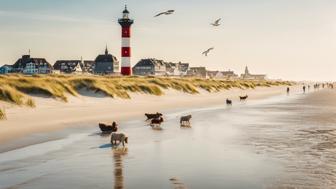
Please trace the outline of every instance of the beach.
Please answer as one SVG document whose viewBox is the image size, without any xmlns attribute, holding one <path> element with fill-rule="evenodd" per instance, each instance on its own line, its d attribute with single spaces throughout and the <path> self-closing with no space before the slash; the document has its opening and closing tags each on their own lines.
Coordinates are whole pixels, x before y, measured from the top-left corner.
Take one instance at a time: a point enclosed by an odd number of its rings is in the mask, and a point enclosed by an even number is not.
<svg viewBox="0 0 336 189">
<path fill-rule="evenodd" d="M 227 97 L 236 102 L 239 101 L 239 97 L 248 94 L 250 99 L 260 99 L 281 94 L 285 94 L 286 86 L 276 86 L 272 87 L 261 87 L 254 89 L 233 89 L 210 93 L 201 89 L 200 94 L 190 94 L 173 90 L 166 90 L 164 96 L 159 96 L 136 93 L 131 93 L 131 99 L 109 98 L 101 94 L 97 94 L 90 91 L 85 91 L 78 97 L 68 96 L 68 103 L 41 96 L 32 97 L 36 104 L 36 108 L 21 107 L 10 105 L 5 105 L 7 117 L 7 121 L 0 121 L 0 143 L 11 141 L 15 141 L 30 134 L 54 131 L 70 127 L 80 127 L 83 125 L 89 125 L 93 127 L 97 126 L 99 122 L 105 122 L 109 123 L 127 120 L 132 118 L 136 119 L 143 120 L 145 113 L 153 113 L 165 111 L 173 111 L 177 109 L 190 108 L 197 108 L 208 107 L 224 103 Z"/>
<path fill-rule="evenodd" d="M 335 91 L 329 90 L 324 90 L 303 94 L 301 90 L 295 90 L 288 97 L 285 93 L 242 102 L 235 101 L 233 107 L 228 107 L 223 103 L 205 107 L 187 107 L 164 111 L 166 121 L 162 126 L 164 130 L 158 131 L 150 128 L 144 119 L 132 118 L 120 121 L 121 128 L 120 132 L 127 133 L 130 140 L 128 145 L 124 148 L 112 149 L 109 143 L 109 136 L 101 135 L 98 129 L 90 124 L 32 135 L 36 138 L 49 138 L 47 141 L 0 153 L 0 188 L 22 188 L 26 189 L 51 188 L 181 188 L 281 188 L 332 188 L 336 185 L 335 164 L 335 117 Z M 179 115 L 193 114 L 192 128 L 184 129 L 179 127 Z"/>
</svg>

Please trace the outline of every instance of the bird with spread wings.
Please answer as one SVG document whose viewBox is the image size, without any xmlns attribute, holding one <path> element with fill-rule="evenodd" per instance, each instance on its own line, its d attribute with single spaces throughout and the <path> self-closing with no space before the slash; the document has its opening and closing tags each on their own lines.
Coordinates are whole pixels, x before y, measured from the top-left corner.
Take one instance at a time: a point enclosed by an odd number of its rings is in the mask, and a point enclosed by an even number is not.
<svg viewBox="0 0 336 189">
<path fill-rule="evenodd" d="M 214 50 L 214 47 L 212 47 L 208 49 L 202 53 L 203 55 L 208 56 L 208 55 L 210 52 L 210 51 Z"/>
<path fill-rule="evenodd" d="M 163 15 L 170 15 L 174 13 L 176 11 L 174 10 L 169 10 L 167 11 L 158 13 L 158 14 L 153 17 L 157 17 Z"/>
<path fill-rule="evenodd" d="M 211 23 L 211 25 L 216 27 L 222 25 L 220 24 L 221 18 L 217 19 L 214 23 Z"/>
</svg>

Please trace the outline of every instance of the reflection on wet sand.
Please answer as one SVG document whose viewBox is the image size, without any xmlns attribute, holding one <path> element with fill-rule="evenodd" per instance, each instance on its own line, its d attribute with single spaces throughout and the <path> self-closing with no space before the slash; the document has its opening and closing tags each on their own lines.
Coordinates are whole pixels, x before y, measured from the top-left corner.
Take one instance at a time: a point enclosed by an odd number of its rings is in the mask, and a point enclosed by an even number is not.
<svg viewBox="0 0 336 189">
<path fill-rule="evenodd" d="M 128 148 L 124 147 L 123 148 L 113 147 L 112 149 L 113 153 L 114 167 L 114 189 L 123 189 L 125 188 L 124 185 L 123 166 L 123 156 L 127 155 L 128 151 Z"/>
</svg>

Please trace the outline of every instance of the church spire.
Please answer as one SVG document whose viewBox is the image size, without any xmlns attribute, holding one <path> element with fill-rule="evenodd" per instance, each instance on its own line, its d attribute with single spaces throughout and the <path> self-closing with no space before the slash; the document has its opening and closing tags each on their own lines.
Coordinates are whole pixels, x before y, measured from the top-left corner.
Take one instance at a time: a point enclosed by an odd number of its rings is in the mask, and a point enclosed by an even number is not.
<svg viewBox="0 0 336 189">
<path fill-rule="evenodd" d="M 105 55 L 108 55 L 109 51 L 108 53 L 108 48 L 106 44 Z"/>
<path fill-rule="evenodd" d="M 248 75 L 249 74 L 249 70 L 247 65 L 245 68 L 245 74 Z"/>
</svg>

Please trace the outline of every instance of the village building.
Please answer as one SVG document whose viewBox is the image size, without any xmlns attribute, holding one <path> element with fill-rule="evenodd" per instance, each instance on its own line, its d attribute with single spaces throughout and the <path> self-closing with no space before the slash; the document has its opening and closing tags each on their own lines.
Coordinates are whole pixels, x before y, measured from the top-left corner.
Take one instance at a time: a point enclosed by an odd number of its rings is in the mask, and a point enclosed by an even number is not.
<svg viewBox="0 0 336 189">
<path fill-rule="evenodd" d="M 190 67 L 190 68 L 187 72 L 187 76 L 190 77 L 194 77 L 207 78 L 207 71 L 205 67 Z"/>
<path fill-rule="evenodd" d="M 246 65 L 245 72 L 244 74 L 241 74 L 241 78 L 245 80 L 264 80 L 266 79 L 266 75 L 264 74 L 251 74 L 249 71 L 248 67 Z"/>
<path fill-rule="evenodd" d="M 84 60 L 83 62 L 83 66 L 82 68 L 83 72 L 88 73 L 93 73 L 95 62 L 96 61 L 90 60 Z"/>
<path fill-rule="evenodd" d="M 167 74 L 167 70 L 166 63 L 162 60 L 152 59 L 152 58 L 150 59 L 143 59 L 138 62 L 132 69 L 134 75 L 143 76 L 150 76 L 148 75 L 155 76 L 163 76 Z"/>
<path fill-rule="evenodd" d="M 238 75 L 234 73 L 235 72 L 228 70 L 230 71 L 207 71 L 207 74 L 209 78 L 216 79 L 237 79 L 238 77 Z"/>
<path fill-rule="evenodd" d="M 53 65 L 54 71 L 56 70 L 60 72 L 60 73 L 71 74 L 82 74 L 83 72 L 83 65 L 81 60 L 59 60 Z"/>
<path fill-rule="evenodd" d="M 6 74 L 11 73 L 13 68 L 12 65 L 4 65 L 0 67 L 0 74 Z"/>
<path fill-rule="evenodd" d="M 102 75 L 106 75 L 116 73 L 118 73 L 120 69 L 119 62 L 116 57 L 111 54 L 109 54 L 108 50 L 106 47 L 105 54 L 100 55 L 99 54 L 95 60 L 95 63 L 93 67 L 93 73 L 95 74 Z"/>
<path fill-rule="evenodd" d="M 187 75 L 187 72 L 189 68 L 189 64 L 188 63 L 184 63 L 178 62 L 180 63 L 164 63 L 166 64 L 166 68 L 167 72 L 166 75 L 171 76 L 183 76 Z"/>
<path fill-rule="evenodd" d="M 27 75 L 40 74 L 48 74 L 52 73 L 53 68 L 52 68 L 51 64 L 48 63 L 45 58 L 31 58 L 30 55 L 23 55 L 20 59 L 16 61 L 16 62 L 12 67 L 12 72 L 18 73 L 29 74 Z"/>
</svg>

